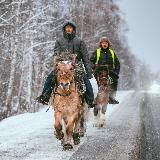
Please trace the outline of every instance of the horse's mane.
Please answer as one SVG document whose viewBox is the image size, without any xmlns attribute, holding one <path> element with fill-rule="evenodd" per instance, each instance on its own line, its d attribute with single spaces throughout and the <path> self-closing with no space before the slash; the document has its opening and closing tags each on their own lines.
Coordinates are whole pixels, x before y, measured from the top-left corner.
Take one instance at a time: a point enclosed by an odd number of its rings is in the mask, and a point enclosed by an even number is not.
<svg viewBox="0 0 160 160">
<path fill-rule="evenodd" d="M 77 84 L 79 93 L 82 95 L 83 95 L 86 90 L 86 88 L 84 82 L 84 78 L 85 74 L 83 68 L 83 64 L 80 62 L 76 62 L 76 56 L 77 56 L 76 54 L 72 54 L 68 52 L 62 52 L 58 54 L 56 54 L 56 56 L 54 58 L 53 62 L 54 66 L 54 70 L 56 74 L 57 72 L 58 71 L 56 66 L 57 64 L 62 62 L 63 63 L 71 63 L 73 66 L 75 73 L 74 78 Z"/>
</svg>

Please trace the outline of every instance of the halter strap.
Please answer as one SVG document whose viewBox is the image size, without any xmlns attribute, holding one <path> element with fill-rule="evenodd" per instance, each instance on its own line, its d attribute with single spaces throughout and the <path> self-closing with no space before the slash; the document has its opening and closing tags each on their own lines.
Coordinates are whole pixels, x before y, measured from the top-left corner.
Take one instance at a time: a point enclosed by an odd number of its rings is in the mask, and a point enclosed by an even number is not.
<svg viewBox="0 0 160 160">
<path fill-rule="evenodd" d="M 70 92 L 66 94 L 60 93 L 58 92 L 54 92 L 54 94 L 59 94 L 57 95 L 65 97 L 70 95 L 72 93 Z"/>
</svg>

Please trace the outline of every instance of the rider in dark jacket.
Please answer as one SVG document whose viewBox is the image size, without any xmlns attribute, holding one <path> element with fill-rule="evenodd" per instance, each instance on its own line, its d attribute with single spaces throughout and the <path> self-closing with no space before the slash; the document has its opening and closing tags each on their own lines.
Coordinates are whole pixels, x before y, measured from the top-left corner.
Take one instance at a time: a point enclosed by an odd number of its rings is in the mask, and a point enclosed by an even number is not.
<svg viewBox="0 0 160 160">
<path fill-rule="evenodd" d="M 110 47 L 110 42 L 107 37 L 104 37 L 100 38 L 99 46 L 100 54 L 99 58 L 97 58 L 98 51 L 96 50 L 92 55 L 90 59 L 90 60 L 92 64 L 92 68 L 103 66 L 107 65 L 109 70 L 109 74 L 113 81 L 113 83 L 111 85 L 111 91 L 110 98 L 109 102 L 113 104 L 117 104 L 119 103 L 115 98 L 118 84 L 118 80 L 119 76 L 118 77 L 120 70 L 120 63 L 116 55 L 112 49 Z M 103 70 L 103 67 L 102 68 Z"/>
<path fill-rule="evenodd" d="M 76 27 L 74 23 L 69 21 L 65 23 L 62 29 L 63 29 L 63 37 L 59 39 L 55 42 L 54 55 L 54 56 L 67 51 L 67 52 L 77 54 L 77 61 L 82 61 L 82 62 L 84 65 L 86 72 L 86 77 L 84 78 L 84 82 L 86 86 L 86 91 L 84 95 L 85 98 L 87 103 L 92 107 L 92 105 L 94 98 L 93 90 L 91 84 L 89 80 L 90 79 L 92 78 L 92 69 L 90 65 L 89 57 L 87 49 L 85 43 L 80 38 L 76 36 Z M 37 98 L 38 102 L 42 103 L 43 104 L 48 104 L 52 91 L 55 85 L 55 79 L 54 72 L 52 71 L 47 78 L 45 83 L 44 86 L 41 96 L 40 96 Z"/>
</svg>

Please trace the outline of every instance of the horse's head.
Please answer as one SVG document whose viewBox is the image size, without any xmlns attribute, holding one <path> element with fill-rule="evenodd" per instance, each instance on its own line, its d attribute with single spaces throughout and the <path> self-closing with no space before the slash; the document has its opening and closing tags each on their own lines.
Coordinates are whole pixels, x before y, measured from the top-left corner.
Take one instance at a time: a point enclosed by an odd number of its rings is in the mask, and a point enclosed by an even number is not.
<svg viewBox="0 0 160 160">
<path fill-rule="evenodd" d="M 97 76 L 98 85 L 101 86 L 108 86 L 109 85 L 108 82 L 109 72 L 108 67 L 105 67 L 105 69 L 98 71 Z"/>
<path fill-rule="evenodd" d="M 58 87 L 62 89 L 63 90 L 69 90 L 70 87 L 74 80 L 74 71 L 75 57 L 76 59 L 75 55 L 69 56 L 71 57 L 64 57 L 66 58 L 58 57 L 54 57 L 57 59 L 53 62 L 55 62 L 55 67 L 57 75 L 56 78 L 57 83 Z"/>
</svg>

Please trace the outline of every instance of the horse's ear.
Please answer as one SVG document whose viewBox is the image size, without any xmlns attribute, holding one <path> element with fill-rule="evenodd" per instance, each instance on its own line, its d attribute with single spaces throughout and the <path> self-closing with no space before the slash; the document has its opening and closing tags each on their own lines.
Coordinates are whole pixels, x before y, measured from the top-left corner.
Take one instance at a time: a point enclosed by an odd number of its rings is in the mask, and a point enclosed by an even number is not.
<svg viewBox="0 0 160 160">
<path fill-rule="evenodd" d="M 53 67 L 55 68 L 58 64 L 59 61 L 58 56 L 54 56 L 53 59 Z"/>
<path fill-rule="evenodd" d="M 72 54 L 72 64 L 75 64 L 76 62 L 76 60 L 77 54 Z"/>
</svg>

